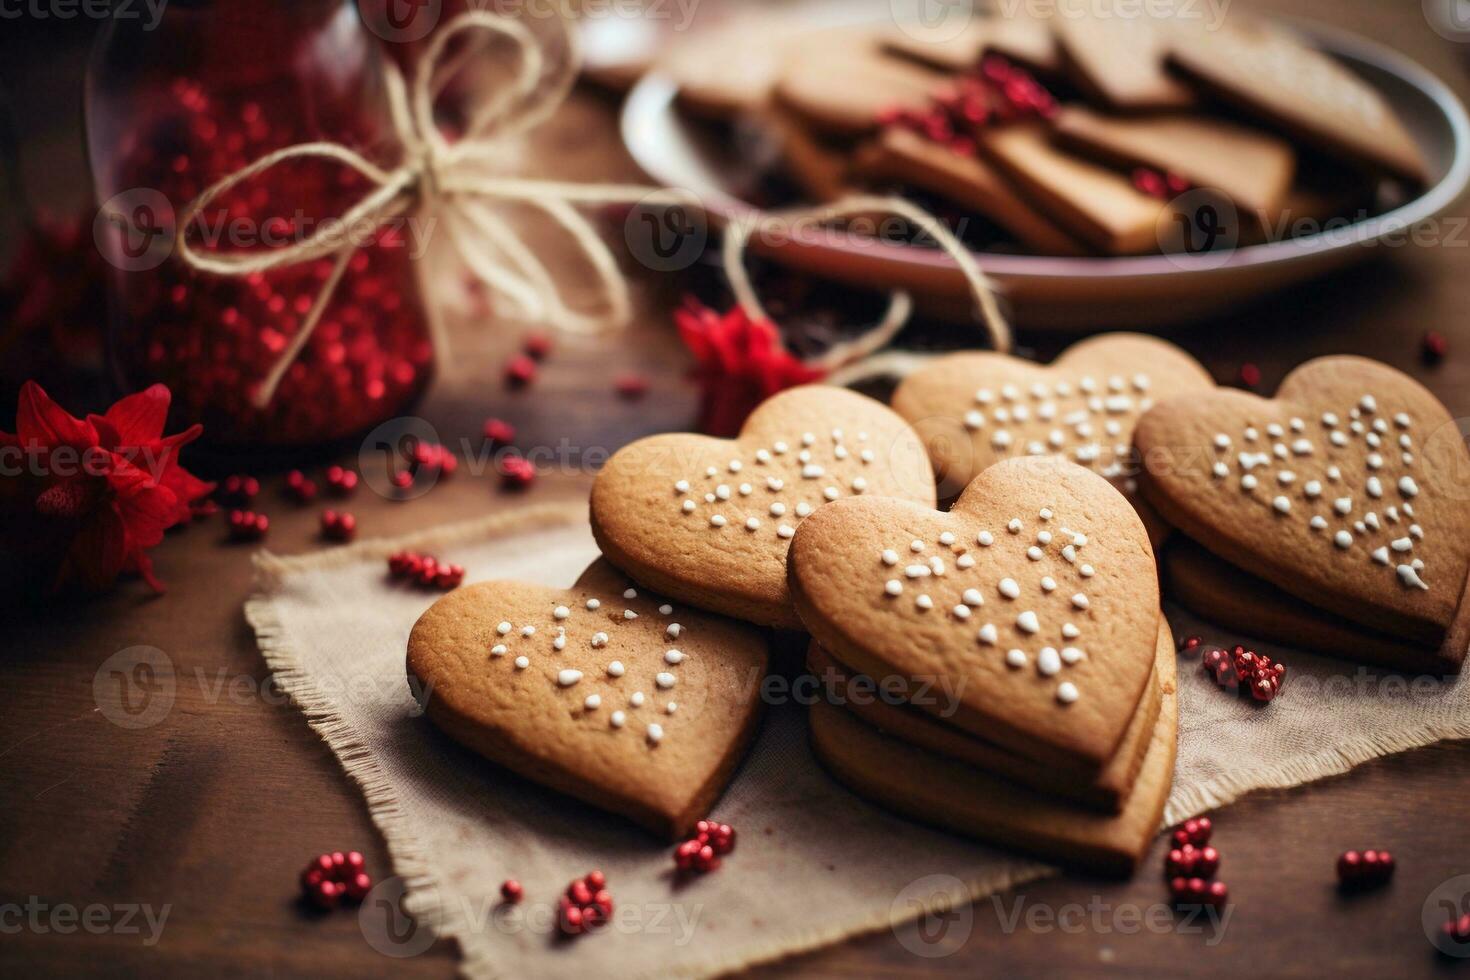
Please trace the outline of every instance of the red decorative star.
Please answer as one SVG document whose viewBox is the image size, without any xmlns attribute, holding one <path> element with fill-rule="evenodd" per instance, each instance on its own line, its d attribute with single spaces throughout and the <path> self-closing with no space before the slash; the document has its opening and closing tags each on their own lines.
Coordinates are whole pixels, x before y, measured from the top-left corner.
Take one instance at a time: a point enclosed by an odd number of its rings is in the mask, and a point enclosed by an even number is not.
<svg viewBox="0 0 1470 980">
<path fill-rule="evenodd" d="M 693 374 L 703 388 L 699 430 L 705 433 L 725 438 L 736 436 L 746 418 L 766 398 L 790 387 L 821 380 L 827 371 L 804 363 L 787 350 L 776 327 L 768 321 L 751 319 L 739 306 L 722 315 L 689 297 L 674 316 L 681 338 L 698 362 Z"/>
</svg>

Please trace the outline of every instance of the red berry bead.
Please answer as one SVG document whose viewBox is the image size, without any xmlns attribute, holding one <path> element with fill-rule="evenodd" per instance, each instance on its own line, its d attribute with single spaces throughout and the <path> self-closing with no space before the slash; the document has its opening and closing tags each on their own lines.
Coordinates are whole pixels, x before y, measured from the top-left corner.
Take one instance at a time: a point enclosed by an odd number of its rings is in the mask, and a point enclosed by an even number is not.
<svg viewBox="0 0 1470 980">
<path fill-rule="evenodd" d="M 578 906 L 585 906 L 591 902 L 593 894 L 585 880 L 579 879 L 570 884 L 567 891 L 568 898 Z"/>
<path fill-rule="evenodd" d="M 260 487 L 258 479 L 247 475 L 237 474 L 226 477 L 221 483 L 216 494 L 224 502 L 237 505 L 248 505 L 259 493 Z"/>
<path fill-rule="evenodd" d="M 345 891 L 344 885 L 329 879 L 317 882 L 308 892 L 308 898 L 321 909 L 328 909 L 335 908 L 339 903 Z"/>
<path fill-rule="evenodd" d="M 643 398 L 648 392 L 650 385 L 648 380 L 643 375 L 632 373 L 619 375 L 615 380 L 614 387 L 619 397 L 625 400 L 634 401 Z"/>
<path fill-rule="evenodd" d="M 286 489 L 289 497 L 299 503 L 307 503 L 316 498 L 317 488 L 315 482 L 311 480 L 300 470 L 293 470 L 288 473 L 286 480 Z"/>
<path fill-rule="evenodd" d="M 1470 943 L 1470 912 L 1456 918 L 1452 917 L 1443 924 L 1442 931 L 1445 937 L 1452 943 L 1461 944 Z"/>
<path fill-rule="evenodd" d="M 1190 636 L 1182 639 L 1178 645 L 1178 651 L 1182 653 L 1192 652 L 1199 648 L 1203 642 L 1202 638 L 1198 636 Z"/>
<path fill-rule="evenodd" d="M 559 920 L 562 933 L 569 935 L 576 935 L 582 933 L 585 928 L 583 909 L 564 900 L 561 906 Z"/>
<path fill-rule="evenodd" d="M 346 897 L 354 901 L 362 901 L 372 889 L 373 882 L 369 874 L 359 872 L 349 876 L 345 884 L 345 891 Z"/>
<path fill-rule="evenodd" d="M 675 849 L 674 856 L 676 867 L 680 870 L 692 870 L 696 859 L 703 844 L 697 839 L 690 839 L 679 844 Z"/>
<path fill-rule="evenodd" d="M 504 487 L 511 490 L 525 490 L 533 484 L 538 474 L 535 465 L 525 458 L 512 456 L 503 460 L 500 465 L 500 470 Z"/>
<path fill-rule="evenodd" d="M 410 470 L 403 470 L 393 474 L 390 478 L 390 483 L 395 489 L 402 490 L 407 490 L 413 486 L 414 482 L 414 473 Z"/>
<path fill-rule="evenodd" d="M 517 903 L 521 901 L 524 895 L 523 886 L 516 879 L 508 879 L 502 883 L 500 890 L 502 896 L 505 901 L 511 903 Z"/>
<path fill-rule="evenodd" d="M 321 534 L 328 540 L 343 542 L 349 541 L 355 536 L 356 528 L 355 516 L 345 512 L 341 513 L 328 509 L 321 516 Z"/>
<path fill-rule="evenodd" d="M 530 357 L 523 355 L 517 355 L 508 362 L 505 368 L 505 379 L 508 386 L 513 387 L 525 387 L 535 380 L 537 372 L 536 362 Z"/>
<path fill-rule="evenodd" d="M 359 477 L 357 473 L 337 465 L 328 466 L 325 476 L 328 488 L 333 495 L 339 497 L 346 497 L 351 495 L 358 485 Z"/>
<path fill-rule="evenodd" d="M 228 521 L 231 539 L 237 541 L 258 541 L 264 539 L 269 530 L 269 518 L 265 515 L 246 510 L 232 510 L 228 516 Z"/>
<path fill-rule="evenodd" d="M 1248 389 L 1254 389 L 1259 386 L 1262 376 L 1260 368 L 1254 363 L 1247 362 L 1241 365 L 1238 374 L 1238 379 L 1241 385 Z"/>
<path fill-rule="evenodd" d="M 544 360 L 551 352 L 554 345 L 550 335 L 540 332 L 534 332 L 527 335 L 524 340 L 523 348 L 526 355 L 537 360 Z"/>
<path fill-rule="evenodd" d="M 1195 848 L 1190 844 L 1185 845 L 1171 849 L 1165 857 L 1165 877 L 1172 879 L 1181 877 L 1188 878 L 1194 874 L 1198 856 Z"/>
<path fill-rule="evenodd" d="M 1395 869 L 1395 862 L 1391 853 L 1387 851 L 1370 849 L 1361 852 L 1350 850 L 1343 853 L 1337 860 L 1337 875 L 1342 886 L 1367 888 L 1380 886 L 1390 881 Z"/>
<path fill-rule="evenodd" d="M 483 427 L 484 438 L 491 444 L 492 448 L 499 448 L 508 446 L 514 442 L 516 434 L 515 428 L 507 421 L 492 417 L 485 421 Z"/>
<path fill-rule="evenodd" d="M 1444 335 L 1432 330 L 1425 333 L 1421 342 L 1421 359 L 1426 365 L 1435 366 L 1442 362 L 1448 353 L 1448 343 Z"/>
<path fill-rule="evenodd" d="M 1187 820 L 1173 831 L 1173 839 L 1177 846 L 1189 845 L 1196 848 L 1202 847 L 1208 842 L 1212 833 L 1213 825 L 1209 817 L 1201 817 Z"/>
<path fill-rule="evenodd" d="M 595 893 L 604 889 L 606 884 L 606 878 L 600 870 L 595 870 L 588 873 L 584 879 L 589 889 Z"/>
<path fill-rule="evenodd" d="M 1207 845 L 1198 850 L 1195 858 L 1193 872 L 1195 876 L 1203 878 L 1211 878 L 1217 873 L 1220 865 L 1220 856 L 1218 850 L 1212 846 Z"/>
</svg>

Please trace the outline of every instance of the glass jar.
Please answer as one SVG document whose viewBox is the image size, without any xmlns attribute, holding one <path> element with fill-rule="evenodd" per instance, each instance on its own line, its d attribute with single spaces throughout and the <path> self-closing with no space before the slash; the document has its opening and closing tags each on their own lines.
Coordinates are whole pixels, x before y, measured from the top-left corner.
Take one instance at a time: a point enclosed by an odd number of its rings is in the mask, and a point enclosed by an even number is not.
<svg viewBox="0 0 1470 980">
<path fill-rule="evenodd" d="M 385 168 L 397 164 L 401 150 L 389 116 L 378 44 L 361 22 L 354 0 L 173 0 L 153 30 L 141 19 L 110 18 L 93 54 L 86 90 L 87 136 L 99 213 L 96 237 L 111 267 L 109 361 L 123 391 L 161 380 L 171 387 L 180 420 L 204 422 L 206 438 L 217 443 L 263 447 L 317 444 L 359 433 L 406 410 L 423 391 L 434 369 L 421 281 L 413 258 L 421 246 L 412 214 L 365 233 L 316 328 L 264 408 L 254 402 L 262 383 L 282 358 L 334 267 L 330 257 L 238 278 L 194 271 L 175 253 L 175 217 L 212 184 L 279 148 L 312 140 L 345 144 Z M 332 160 L 294 159 L 253 177 L 212 202 L 191 225 L 189 241 L 202 252 L 245 253 L 288 247 L 340 216 L 372 188 L 357 172 Z"/>
</svg>

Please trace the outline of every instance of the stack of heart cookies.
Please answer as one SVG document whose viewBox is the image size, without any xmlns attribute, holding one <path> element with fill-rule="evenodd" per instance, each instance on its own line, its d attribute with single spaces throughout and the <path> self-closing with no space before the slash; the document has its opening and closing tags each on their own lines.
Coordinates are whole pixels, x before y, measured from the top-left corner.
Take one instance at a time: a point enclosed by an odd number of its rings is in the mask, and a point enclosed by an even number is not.
<svg viewBox="0 0 1470 980">
<path fill-rule="evenodd" d="M 1101 872 L 1132 869 L 1157 828 L 1172 777 L 1177 721 L 1172 640 L 1160 612 L 1158 579 L 1148 532 L 1128 501 L 1105 477 L 1056 454 L 1005 460 L 978 473 L 948 512 L 939 512 L 933 465 L 916 428 L 888 406 L 841 388 L 808 385 L 763 402 L 732 441 L 685 433 L 649 437 L 617 452 L 594 481 L 590 525 L 604 556 L 567 591 L 507 581 L 472 584 L 441 598 L 415 625 L 408 644 L 408 671 L 428 693 L 426 715 L 450 737 L 521 775 L 676 838 L 709 811 L 756 729 L 768 657 L 766 628 L 809 632 L 809 665 L 827 695 L 811 707 L 812 749 L 837 779 L 862 795 L 930 823 Z M 1036 374 L 1024 399 L 1061 398 L 1071 413 L 1067 381 Z M 1028 420 L 1008 382 L 995 396 L 1017 426 Z M 1140 348 L 1111 354 L 1139 366 L 1139 351 L 1161 354 L 1141 338 L 1117 339 Z M 876 680 L 887 696 L 875 701 L 857 695 Z M 1090 382 L 1076 390 L 1084 404 L 1094 396 Z M 1134 396 L 1150 386 L 1135 370 Z"/>
<path fill-rule="evenodd" d="M 834 775 L 856 792 L 923 821 L 1108 874 L 1132 869 L 1155 833 L 1172 779 L 1177 725 L 1173 642 L 1160 610 L 1157 574 L 1147 532 L 1127 500 L 1103 478 L 1067 460 L 1040 456 L 1007 460 L 981 472 L 946 513 L 908 501 L 874 498 L 846 499 L 813 515 L 797 533 L 789 561 L 792 597 L 812 640 L 808 664 L 830 695 L 811 711 L 812 749 Z"/>
<path fill-rule="evenodd" d="M 1429 179 L 1419 148 L 1384 97 L 1362 78 L 1285 27 L 1231 12 L 1215 24 L 1200 10 L 1171 17 L 1094 15 L 1075 8 L 1045 17 L 1030 15 L 976 17 L 962 30 L 890 23 L 819 30 L 783 13 L 776 22 L 746 15 L 719 32 L 678 44 L 661 67 L 679 83 L 678 106 L 704 119 L 752 121 L 771 138 L 786 176 L 804 200 L 821 203 L 866 190 L 898 191 L 959 219 L 964 236 L 977 246 L 1047 255 L 1124 255 L 1205 248 L 1204 233 L 1229 246 L 1310 233 L 1332 220 L 1357 220 Z M 1210 228 L 1194 220 L 1209 208 Z"/>
<path fill-rule="evenodd" d="M 1163 554 L 1171 594 L 1202 616 L 1249 635 L 1405 670 L 1445 674 L 1459 671 L 1470 643 L 1470 603 L 1463 602 L 1470 565 L 1470 464 L 1463 427 L 1433 395 L 1411 378 L 1378 362 L 1336 355 L 1308 362 L 1287 376 L 1274 399 L 1223 389 L 1162 401 L 1138 421 L 1134 442 L 1143 464 L 1138 478 L 1143 500 L 1179 531 Z"/>
</svg>

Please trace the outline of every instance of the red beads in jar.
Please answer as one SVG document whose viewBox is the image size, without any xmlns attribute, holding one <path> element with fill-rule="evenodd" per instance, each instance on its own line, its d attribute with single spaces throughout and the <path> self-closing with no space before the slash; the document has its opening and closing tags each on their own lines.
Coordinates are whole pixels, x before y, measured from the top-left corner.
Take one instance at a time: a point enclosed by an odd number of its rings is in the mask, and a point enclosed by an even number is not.
<svg viewBox="0 0 1470 980">
<path fill-rule="evenodd" d="M 399 141 L 387 112 L 379 50 L 350 0 L 259 0 L 253 3 L 170 4 L 153 30 L 125 17 L 109 20 L 90 69 L 87 93 L 87 130 L 96 191 L 104 219 L 98 223 L 99 244 L 112 266 L 112 370 L 126 389 L 161 380 L 174 392 L 175 411 L 203 424 L 215 442 L 271 446 L 320 443 L 355 434 L 405 410 L 423 390 L 432 372 L 432 353 L 413 255 L 415 228 L 409 214 L 382 224 L 340 227 L 342 236 L 357 248 L 241 277 L 190 269 L 174 247 L 179 214 L 213 184 L 282 147 L 312 141 L 334 142 L 372 154 L 385 166 L 395 165 Z M 263 255 L 295 246 L 339 219 L 372 188 L 363 175 L 332 160 L 313 157 L 291 160 L 245 180 L 208 204 L 186 230 L 190 247 L 202 255 Z M 293 347 L 320 299 L 324 303 L 314 331 L 298 352 Z M 287 365 L 268 403 L 263 387 L 279 365 Z"/>
</svg>

